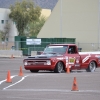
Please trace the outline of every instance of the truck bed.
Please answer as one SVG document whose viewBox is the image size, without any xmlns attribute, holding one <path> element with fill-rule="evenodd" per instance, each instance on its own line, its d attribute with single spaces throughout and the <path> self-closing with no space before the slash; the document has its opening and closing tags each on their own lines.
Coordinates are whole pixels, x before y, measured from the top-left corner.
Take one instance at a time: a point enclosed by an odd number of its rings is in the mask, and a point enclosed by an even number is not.
<svg viewBox="0 0 100 100">
<path fill-rule="evenodd" d="M 85 54 L 100 54 L 100 51 L 92 51 L 94 52 L 90 51 L 92 52 L 79 52 L 80 55 Z"/>
</svg>

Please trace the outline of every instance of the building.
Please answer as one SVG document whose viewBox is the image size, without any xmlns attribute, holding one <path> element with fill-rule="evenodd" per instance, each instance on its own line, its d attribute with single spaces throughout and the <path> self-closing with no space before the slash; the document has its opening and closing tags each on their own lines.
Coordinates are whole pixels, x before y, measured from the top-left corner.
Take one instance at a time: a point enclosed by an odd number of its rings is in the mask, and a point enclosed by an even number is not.
<svg viewBox="0 0 100 100">
<path fill-rule="evenodd" d="M 89 50 L 96 50 L 100 49 L 100 5 L 100 0 L 33 0 L 35 3 L 44 9 L 50 9 L 51 11 L 48 16 L 50 16 L 49 17 L 45 24 L 39 33 L 37 37 L 40 38 L 76 38 L 76 43 L 78 46 L 78 47 Z M 15 3 L 17 1 L 23 1 L 21 0 L 0 0 L 0 21 L 1 19 L 0 28 L 4 29 L 4 23 L 6 23 L 10 22 L 11 27 L 12 27 L 9 33 L 9 41 L 14 41 L 14 36 L 18 35 L 17 34 L 17 31 L 15 25 L 8 16 L 10 11 L 8 9 L 10 5 Z M 46 14 L 48 13 L 44 11 L 43 11 L 42 12 Z"/>
<path fill-rule="evenodd" d="M 0 8 L 0 29 L 1 31 L 5 31 L 6 24 L 7 25 L 9 25 L 9 29 L 8 40 L 10 41 L 14 41 L 14 36 L 16 36 L 18 34 L 15 24 L 9 17 L 10 10 L 8 9 Z"/>
<path fill-rule="evenodd" d="M 38 35 L 38 38 L 71 38 L 76 38 L 76 42 L 79 47 L 84 48 L 89 50 L 93 49 L 95 50 L 100 49 L 100 14 L 99 16 L 100 11 L 99 4 L 100 4 L 99 0 L 59 0 L 56 5 L 51 14 L 49 18 L 46 22 L 45 24 Z"/>
<path fill-rule="evenodd" d="M 20 1 L 20 2 L 23 0 L 0 0 L 0 30 L 4 31 L 5 30 L 5 26 L 8 24 L 10 26 L 9 31 L 8 37 L 8 41 L 12 41 L 10 42 L 14 41 L 14 36 L 17 36 L 18 35 L 18 31 L 17 30 L 14 22 L 10 19 L 9 18 L 10 8 L 9 10 L 10 5 L 14 5 L 16 1 Z M 58 0 L 33 0 L 35 4 L 41 7 L 42 9 L 42 13 L 41 11 L 42 15 L 43 15 L 47 17 L 49 17 L 51 13 L 51 12 L 56 4 Z"/>
</svg>

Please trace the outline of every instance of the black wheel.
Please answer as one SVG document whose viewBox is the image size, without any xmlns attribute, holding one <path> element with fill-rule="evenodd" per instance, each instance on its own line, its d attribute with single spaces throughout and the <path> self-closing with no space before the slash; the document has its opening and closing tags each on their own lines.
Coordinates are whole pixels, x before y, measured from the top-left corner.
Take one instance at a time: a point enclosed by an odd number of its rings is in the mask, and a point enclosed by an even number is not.
<svg viewBox="0 0 100 100">
<path fill-rule="evenodd" d="M 96 63 L 93 61 L 91 61 L 87 69 L 85 70 L 88 72 L 94 72 L 96 68 Z"/>
<path fill-rule="evenodd" d="M 38 72 L 40 70 L 30 70 L 30 72 L 35 73 L 33 72 Z"/>
<path fill-rule="evenodd" d="M 58 62 L 56 65 L 56 66 L 54 70 L 55 73 L 60 73 L 64 71 L 63 69 L 64 69 L 63 63 L 62 62 Z"/>
</svg>

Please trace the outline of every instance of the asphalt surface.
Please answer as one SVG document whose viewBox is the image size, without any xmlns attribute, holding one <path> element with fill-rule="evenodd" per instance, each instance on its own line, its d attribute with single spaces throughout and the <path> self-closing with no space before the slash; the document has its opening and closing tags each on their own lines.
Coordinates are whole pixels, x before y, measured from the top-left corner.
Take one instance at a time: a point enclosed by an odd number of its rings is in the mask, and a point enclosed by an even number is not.
<svg viewBox="0 0 100 100">
<path fill-rule="evenodd" d="M 14 59 L 8 58 L 0 58 L 0 100 L 81 100 L 100 100 L 100 68 L 97 68 L 95 72 L 87 72 L 84 70 L 78 71 L 74 71 L 71 73 L 55 73 L 47 71 L 40 71 L 37 73 L 32 73 L 29 71 L 24 69 L 23 63 L 23 59 L 25 58 L 12 58 Z M 78 88 L 78 91 L 70 91 L 72 90 L 74 77 L 76 77 L 77 84 Z M 11 83 L 8 83 L 6 82 L 8 71 L 10 71 Z M 23 76 L 19 76 L 20 71 L 20 67 L 22 67 L 22 70 Z"/>
</svg>

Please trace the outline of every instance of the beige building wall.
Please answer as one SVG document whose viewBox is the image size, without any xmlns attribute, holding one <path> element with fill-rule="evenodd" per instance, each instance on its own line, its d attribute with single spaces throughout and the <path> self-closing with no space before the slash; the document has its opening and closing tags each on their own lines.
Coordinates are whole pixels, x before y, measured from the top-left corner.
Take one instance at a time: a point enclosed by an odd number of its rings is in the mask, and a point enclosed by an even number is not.
<svg viewBox="0 0 100 100">
<path fill-rule="evenodd" d="M 38 38 L 54 38 L 58 37 L 65 38 L 76 38 L 76 42 L 83 43 L 99 43 L 99 37 L 100 39 L 99 32 L 99 0 L 59 0 L 53 11 L 38 35 Z M 62 8 L 62 12 L 61 10 Z"/>
<path fill-rule="evenodd" d="M 47 18 L 50 16 L 51 12 L 51 10 L 49 9 L 42 9 L 41 14 L 41 16 L 45 16 Z"/>
</svg>

